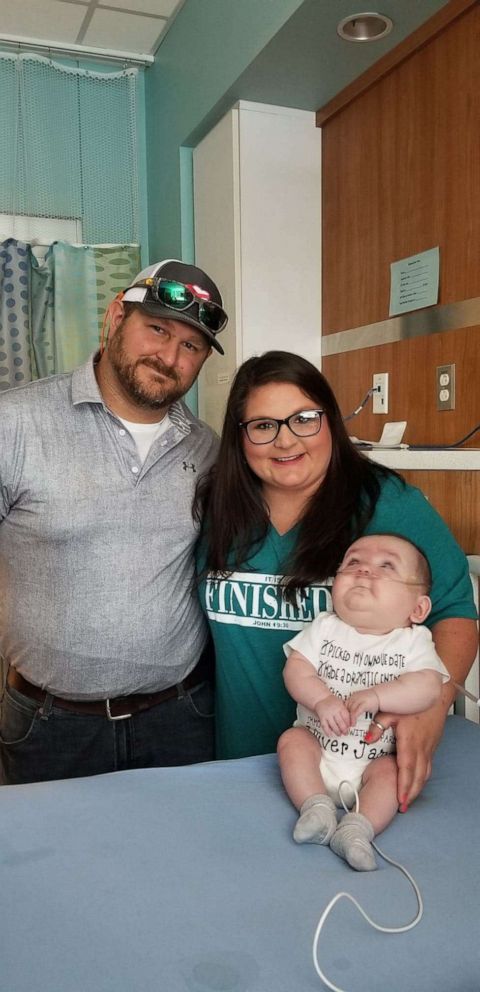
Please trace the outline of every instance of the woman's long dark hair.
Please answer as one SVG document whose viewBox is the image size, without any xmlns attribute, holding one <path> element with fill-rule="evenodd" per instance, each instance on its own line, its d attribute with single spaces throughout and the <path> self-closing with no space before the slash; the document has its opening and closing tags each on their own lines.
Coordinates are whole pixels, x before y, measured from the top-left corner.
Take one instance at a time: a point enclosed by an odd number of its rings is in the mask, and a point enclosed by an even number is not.
<svg viewBox="0 0 480 992">
<path fill-rule="evenodd" d="M 372 463 L 355 448 L 348 437 L 336 399 L 325 377 L 308 361 L 297 355 L 281 351 L 272 351 L 245 361 L 237 371 L 228 400 L 217 463 L 198 483 L 194 511 L 196 518 L 202 520 L 206 570 L 226 574 L 241 566 L 248 567 L 248 558 L 258 549 L 269 528 L 269 512 L 262 494 L 262 484 L 245 461 L 239 423 L 243 421 L 247 400 L 253 389 L 272 383 L 288 383 L 296 386 L 325 412 L 332 438 L 332 457 L 324 480 L 310 499 L 299 526 L 298 538 L 292 559 L 285 566 L 284 588 L 289 600 L 295 595 L 295 591 L 333 575 L 349 544 L 361 533 L 372 516 L 380 491 L 381 478 L 395 473 Z"/>
</svg>

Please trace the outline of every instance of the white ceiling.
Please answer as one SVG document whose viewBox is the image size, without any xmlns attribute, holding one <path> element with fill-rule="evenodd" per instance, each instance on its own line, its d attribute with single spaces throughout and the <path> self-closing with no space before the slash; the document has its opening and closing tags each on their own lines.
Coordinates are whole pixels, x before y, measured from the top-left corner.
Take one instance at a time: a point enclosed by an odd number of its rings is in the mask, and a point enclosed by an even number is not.
<svg viewBox="0 0 480 992">
<path fill-rule="evenodd" d="M 0 0 L 0 44 L 3 37 L 12 37 L 26 41 L 43 42 L 47 48 L 51 44 L 70 46 L 81 46 L 87 49 L 105 49 L 110 51 L 153 55 L 185 0 Z"/>
</svg>

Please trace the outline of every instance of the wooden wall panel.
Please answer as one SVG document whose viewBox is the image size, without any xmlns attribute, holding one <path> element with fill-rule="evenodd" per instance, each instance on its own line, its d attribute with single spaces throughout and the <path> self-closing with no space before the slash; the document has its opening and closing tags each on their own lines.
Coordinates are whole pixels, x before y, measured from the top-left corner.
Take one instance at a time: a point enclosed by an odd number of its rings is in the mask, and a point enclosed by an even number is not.
<svg viewBox="0 0 480 992">
<path fill-rule="evenodd" d="M 475 424 L 480 423 L 480 326 L 437 334 L 327 357 L 322 360 L 322 370 L 334 389 L 344 417 L 357 408 L 371 385 L 374 372 L 389 372 L 389 410 L 387 416 L 372 414 L 372 401 L 367 403 L 363 411 L 348 423 L 349 434 L 378 441 L 385 421 L 408 421 L 404 439 L 407 443 L 419 445 L 449 445 L 455 443 L 468 434 Z M 456 410 L 438 412 L 436 405 L 436 367 L 448 363 L 456 363 Z M 480 429 L 464 447 L 480 448 Z"/>
<path fill-rule="evenodd" d="M 390 263 L 438 245 L 440 249 L 439 305 L 480 297 L 480 3 L 453 0 L 443 8 L 444 18 L 424 30 L 417 50 L 398 46 L 398 59 L 390 52 L 388 67 L 351 87 L 316 116 L 322 124 L 323 166 L 323 335 L 384 321 L 389 317 Z M 453 444 L 480 423 L 480 326 L 451 330 L 324 357 L 322 367 L 336 393 L 345 416 L 359 405 L 377 372 L 390 372 L 389 416 L 373 415 L 371 405 L 347 425 L 354 436 L 378 439 L 386 420 L 407 420 L 406 441 L 412 444 L 439 445 Z M 480 472 L 414 472 L 405 476 L 423 489 L 446 520 L 467 552 L 480 553 Z M 456 365 L 456 410 L 443 413 L 436 410 L 435 380 L 436 366 L 452 362 Z M 467 446 L 480 449 L 479 432 Z"/>
<path fill-rule="evenodd" d="M 402 476 L 411 484 L 421 489 L 449 526 L 458 542 L 467 554 L 480 554 L 480 531 L 478 525 L 478 508 L 480 504 L 480 471 L 402 471 Z"/>
<path fill-rule="evenodd" d="M 480 9 L 477 4 L 441 34 L 333 118 L 323 127 L 323 334 L 380 321 L 388 317 L 391 261 L 440 245 L 441 277 L 439 304 L 480 296 L 480 58 Z"/>
</svg>

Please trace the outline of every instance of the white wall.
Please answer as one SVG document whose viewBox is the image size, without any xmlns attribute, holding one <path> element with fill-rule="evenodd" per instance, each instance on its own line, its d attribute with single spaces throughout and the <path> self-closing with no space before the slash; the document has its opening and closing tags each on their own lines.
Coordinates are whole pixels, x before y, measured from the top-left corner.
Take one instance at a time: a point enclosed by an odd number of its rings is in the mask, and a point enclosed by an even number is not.
<svg viewBox="0 0 480 992">
<path fill-rule="evenodd" d="M 321 138 L 312 113 L 265 105 L 241 102 L 219 122 L 194 151 L 195 250 L 197 263 L 211 274 L 221 287 L 230 321 L 219 339 L 226 351 L 224 358 L 215 354 L 208 360 L 199 381 L 199 414 L 219 431 L 232 377 L 239 364 L 252 355 L 275 349 L 297 352 L 320 366 L 321 353 Z"/>
</svg>

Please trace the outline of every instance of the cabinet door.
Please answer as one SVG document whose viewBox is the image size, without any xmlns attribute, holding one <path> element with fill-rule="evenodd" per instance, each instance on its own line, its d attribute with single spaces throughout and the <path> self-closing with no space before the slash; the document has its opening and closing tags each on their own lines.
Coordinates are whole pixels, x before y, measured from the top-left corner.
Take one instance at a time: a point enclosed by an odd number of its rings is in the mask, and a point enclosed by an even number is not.
<svg viewBox="0 0 480 992">
<path fill-rule="evenodd" d="M 240 102 L 206 137 L 194 151 L 195 250 L 197 263 L 211 273 L 222 289 L 230 322 L 221 339 L 226 357 L 214 355 L 206 363 L 199 382 L 199 414 L 219 431 L 232 377 L 239 364 L 247 358 L 273 348 L 299 353 L 319 366 L 321 358 L 321 272 L 320 249 L 321 227 L 321 138 L 312 113 L 265 105 Z"/>
</svg>

